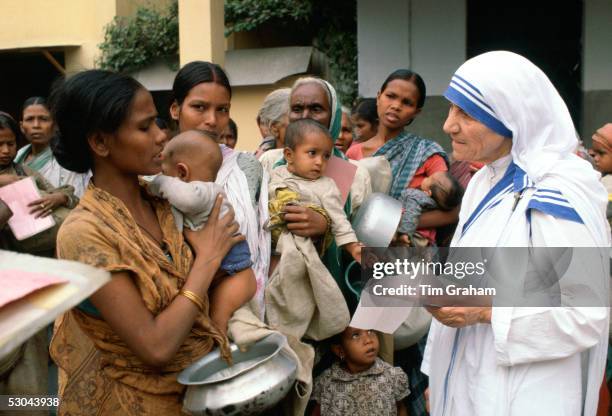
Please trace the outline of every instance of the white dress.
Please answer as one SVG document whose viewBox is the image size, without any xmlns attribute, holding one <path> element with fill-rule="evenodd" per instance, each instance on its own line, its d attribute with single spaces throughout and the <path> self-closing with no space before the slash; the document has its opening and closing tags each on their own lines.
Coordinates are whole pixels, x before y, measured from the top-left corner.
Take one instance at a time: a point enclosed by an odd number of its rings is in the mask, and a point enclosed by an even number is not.
<svg viewBox="0 0 612 416">
<path fill-rule="evenodd" d="M 493 307 L 491 324 L 478 324 L 456 330 L 433 319 L 421 370 L 430 377 L 430 399 L 432 415 L 472 416 L 595 415 L 599 389 L 602 382 L 607 350 L 609 311 L 603 307 L 546 308 L 542 307 Z M 492 209 L 485 210 L 463 234 L 463 227 L 484 197 L 502 178 L 512 160 L 510 155 L 485 167 L 473 177 L 463 200 L 459 223 L 451 246 L 508 247 L 540 246 L 555 247 L 594 247 L 598 245 L 586 226 L 577 222 L 557 218 L 537 210 L 531 210 L 531 220 L 527 220 L 526 209 L 535 192 L 535 188 L 527 188 L 513 212 L 511 208 L 515 201 L 513 192 L 506 193 Z"/>
</svg>

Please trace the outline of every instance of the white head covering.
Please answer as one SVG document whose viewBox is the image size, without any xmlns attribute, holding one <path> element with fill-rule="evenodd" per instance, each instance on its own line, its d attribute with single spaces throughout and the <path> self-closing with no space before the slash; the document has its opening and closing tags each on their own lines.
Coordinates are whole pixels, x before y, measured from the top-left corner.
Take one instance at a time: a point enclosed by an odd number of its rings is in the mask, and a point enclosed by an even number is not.
<svg viewBox="0 0 612 416">
<path fill-rule="evenodd" d="M 607 203 L 606 193 L 599 181 L 600 176 L 591 165 L 574 154 L 578 144 L 573 123 L 566 105 L 546 75 L 530 61 L 514 52 L 496 51 L 482 54 L 467 61 L 456 71 L 445 94 L 449 100 L 494 131 L 512 139 L 512 157 L 515 164 L 524 171 L 536 188 L 544 190 L 560 190 L 566 202 L 536 194 L 533 198 L 540 198 L 540 208 L 553 216 L 570 206 L 585 224 L 596 241 L 604 246 L 609 240 L 609 233 L 606 227 L 601 226 Z"/>
</svg>

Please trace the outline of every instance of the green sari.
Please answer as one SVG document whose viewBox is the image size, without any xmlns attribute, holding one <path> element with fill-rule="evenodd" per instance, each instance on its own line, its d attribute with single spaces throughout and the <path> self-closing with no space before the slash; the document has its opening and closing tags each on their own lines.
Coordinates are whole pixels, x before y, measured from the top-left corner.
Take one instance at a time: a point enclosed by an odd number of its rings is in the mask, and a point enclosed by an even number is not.
<svg viewBox="0 0 612 416">
<path fill-rule="evenodd" d="M 22 164 L 36 171 L 40 171 L 46 165 L 50 162 L 53 157 L 52 151 L 49 145 L 43 152 L 42 152 L 34 157 L 30 160 L 26 162 L 25 160 L 31 152 L 31 144 L 28 144 L 19 150 L 14 160 L 15 163 Z"/>
</svg>

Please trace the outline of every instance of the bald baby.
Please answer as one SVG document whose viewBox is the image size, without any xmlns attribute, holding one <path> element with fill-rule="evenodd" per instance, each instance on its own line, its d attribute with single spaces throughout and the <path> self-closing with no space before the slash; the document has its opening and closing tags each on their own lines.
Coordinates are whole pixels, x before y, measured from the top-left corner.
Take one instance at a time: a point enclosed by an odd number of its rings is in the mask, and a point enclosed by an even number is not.
<svg viewBox="0 0 612 416">
<path fill-rule="evenodd" d="M 224 194 L 223 187 L 214 182 L 223 161 L 222 154 L 218 143 L 206 133 L 192 130 L 180 134 L 172 139 L 165 147 L 162 153 L 162 174 L 156 176 L 148 185 L 148 190 L 152 195 L 166 199 L 171 205 L 175 224 L 181 233 L 185 228 L 196 231 L 204 227 L 208 220 L 218 196 Z M 236 310 L 251 299 L 255 294 L 257 285 L 254 273 L 251 267 L 252 263 L 249 244 L 243 240 L 234 245 L 222 260 L 219 270 L 228 275 L 219 280 L 209 291 L 210 316 L 216 327 L 225 333 L 229 319 Z M 233 208 L 225 196 L 221 203 L 219 218 L 223 218 Z"/>
<path fill-rule="evenodd" d="M 162 170 L 165 175 L 177 177 L 186 182 L 196 181 L 209 182 L 214 182 L 223 161 L 222 154 L 218 144 L 215 139 L 205 132 L 197 130 L 189 130 L 176 136 L 166 144 L 162 153 Z"/>
</svg>

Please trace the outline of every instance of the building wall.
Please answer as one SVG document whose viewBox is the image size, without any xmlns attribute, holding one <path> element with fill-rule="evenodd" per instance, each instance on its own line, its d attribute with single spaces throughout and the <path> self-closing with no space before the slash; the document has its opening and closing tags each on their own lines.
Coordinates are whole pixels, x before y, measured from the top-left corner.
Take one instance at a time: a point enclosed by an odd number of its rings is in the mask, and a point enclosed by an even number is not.
<svg viewBox="0 0 612 416">
<path fill-rule="evenodd" d="M 584 44 L 583 55 L 583 78 L 582 82 L 583 88 L 582 136 L 586 143 L 590 145 L 592 133 L 606 123 L 612 122 L 612 3 L 608 0 L 585 0 L 584 5 L 584 16 L 583 39 Z"/>
<path fill-rule="evenodd" d="M 109 23 L 116 14 L 118 0 L 55 0 L 51 2 L 44 0 L 2 0 L 2 13 L 4 17 L 0 34 L 0 50 L 28 49 L 33 48 L 43 49 L 48 48 L 65 49 L 65 63 L 67 71 L 75 71 L 92 67 L 98 54 L 98 45 L 103 39 L 105 25 Z"/>
<path fill-rule="evenodd" d="M 262 138 L 256 122 L 257 114 L 267 94 L 278 88 L 290 87 L 299 76 L 290 76 L 272 85 L 235 87 L 232 88 L 232 106 L 230 112 L 230 116 L 237 124 L 239 137 L 236 149 L 247 151 L 254 151 L 260 143 Z"/>
<path fill-rule="evenodd" d="M 400 68 L 409 68 L 420 74 L 426 83 L 427 97 L 424 109 L 409 129 L 417 134 L 434 139 L 447 148 L 450 142 L 441 129 L 448 111 L 448 104 L 442 96 L 453 73 L 466 59 L 466 0 L 358 0 L 357 6 L 358 24 L 358 63 L 359 95 L 365 97 L 374 97 L 386 77 L 394 70 Z"/>
<path fill-rule="evenodd" d="M 135 14 L 137 10 L 140 6 L 144 6 L 151 7 L 163 12 L 172 4 L 174 0 L 116 0 L 116 16 L 130 16 Z"/>
</svg>

